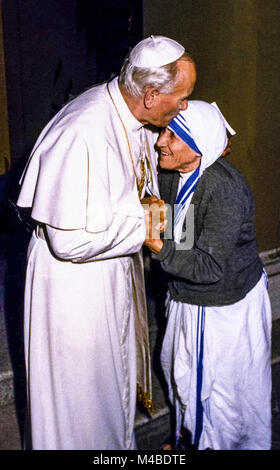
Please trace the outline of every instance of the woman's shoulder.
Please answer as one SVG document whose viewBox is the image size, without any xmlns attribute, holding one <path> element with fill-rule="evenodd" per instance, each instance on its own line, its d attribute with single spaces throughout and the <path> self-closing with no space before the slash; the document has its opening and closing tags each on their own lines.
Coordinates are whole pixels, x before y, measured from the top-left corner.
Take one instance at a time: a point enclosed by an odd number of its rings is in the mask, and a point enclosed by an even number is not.
<svg viewBox="0 0 280 470">
<path fill-rule="evenodd" d="M 223 157 L 220 157 L 216 162 L 206 169 L 203 175 L 205 182 L 222 185 L 223 186 L 228 184 L 237 187 L 249 188 L 248 182 L 243 174 L 230 162 Z"/>
<path fill-rule="evenodd" d="M 233 164 L 221 157 L 213 164 L 205 170 L 201 178 L 194 196 L 194 202 L 200 204 L 204 201 L 204 204 L 208 204 L 209 201 L 223 201 L 232 205 L 237 204 L 242 206 L 246 205 L 254 207 L 254 197 L 249 185 L 245 177 Z"/>
</svg>

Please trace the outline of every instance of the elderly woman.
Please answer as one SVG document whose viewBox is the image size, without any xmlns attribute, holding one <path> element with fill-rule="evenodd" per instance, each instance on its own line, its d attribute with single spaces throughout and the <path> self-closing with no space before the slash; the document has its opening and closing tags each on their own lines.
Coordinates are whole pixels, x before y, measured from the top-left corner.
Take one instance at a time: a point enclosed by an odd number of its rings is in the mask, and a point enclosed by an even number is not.
<svg viewBox="0 0 280 470">
<path fill-rule="evenodd" d="M 145 242 L 164 271 L 168 273 L 167 326 L 162 348 L 161 362 L 169 388 L 169 396 L 176 409 L 175 447 L 180 445 L 180 436 L 186 429 L 191 436 L 191 443 L 199 449 L 269 449 L 271 440 L 271 413 L 270 409 L 271 381 L 270 355 L 271 333 L 271 310 L 267 291 L 266 278 L 258 253 L 254 225 L 254 203 L 253 196 L 245 179 L 235 167 L 223 158 L 219 158 L 226 146 L 227 141 L 225 124 L 221 113 L 210 104 L 200 101 L 190 101 L 187 110 L 180 113 L 161 133 L 157 142 L 160 153 L 159 164 L 162 170 L 159 175 L 159 180 L 162 199 L 175 209 L 171 240 L 166 235 L 162 239 L 154 237 Z M 188 247 L 182 235 L 193 227 L 193 245 Z M 168 225 L 165 233 L 171 233 Z"/>
</svg>

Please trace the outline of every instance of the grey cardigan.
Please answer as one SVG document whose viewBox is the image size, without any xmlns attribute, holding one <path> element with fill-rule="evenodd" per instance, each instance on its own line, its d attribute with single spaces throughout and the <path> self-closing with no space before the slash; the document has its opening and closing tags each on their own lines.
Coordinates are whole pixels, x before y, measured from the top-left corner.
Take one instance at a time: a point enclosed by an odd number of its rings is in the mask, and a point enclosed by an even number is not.
<svg viewBox="0 0 280 470">
<path fill-rule="evenodd" d="M 171 239 L 164 240 L 163 248 L 159 254 L 151 256 L 160 263 L 162 268 L 168 275 L 168 286 L 172 298 L 179 301 L 202 306 L 219 306 L 232 304 L 242 299 L 256 285 L 262 274 L 263 267 L 259 257 L 254 226 L 254 198 L 244 176 L 231 164 L 223 158 L 219 158 L 214 164 L 207 168 L 200 179 L 191 201 L 194 206 L 194 243 L 192 248 L 187 250 L 178 250 L 178 245 Z M 160 171 L 159 180 L 161 197 L 173 207 L 175 203 L 179 179 L 179 173 Z M 188 210 L 186 220 L 188 222 Z"/>
</svg>

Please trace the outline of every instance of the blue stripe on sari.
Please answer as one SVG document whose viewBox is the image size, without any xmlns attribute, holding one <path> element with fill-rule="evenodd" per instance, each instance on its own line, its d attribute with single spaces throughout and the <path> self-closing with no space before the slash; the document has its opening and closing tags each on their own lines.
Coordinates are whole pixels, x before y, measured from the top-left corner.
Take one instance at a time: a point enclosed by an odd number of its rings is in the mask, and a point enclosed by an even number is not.
<svg viewBox="0 0 280 470">
<path fill-rule="evenodd" d="M 198 148 L 193 138 L 177 123 L 175 119 L 173 119 L 168 126 L 168 128 L 175 132 L 184 142 L 196 152 L 200 155 L 202 155 L 202 154 Z"/>
<path fill-rule="evenodd" d="M 195 190 L 199 180 L 199 167 L 198 167 L 185 183 L 177 196 L 176 201 L 175 216 L 174 221 L 175 225 L 177 224 L 180 219 L 181 213 L 184 207 L 186 202 L 189 197 L 194 191 Z"/>
<path fill-rule="evenodd" d="M 183 186 L 177 196 L 176 200 L 176 204 L 180 204 L 181 199 L 185 196 L 184 195 L 192 185 L 196 178 L 198 177 L 199 173 L 199 168 L 201 167 L 198 167 L 188 179 Z"/>
<path fill-rule="evenodd" d="M 191 135 L 191 132 L 189 128 L 187 127 L 185 118 L 179 113 L 176 117 L 177 118 L 173 118 L 176 119 Z"/>
<path fill-rule="evenodd" d="M 196 424 L 194 436 L 194 445 L 198 446 L 202 431 L 203 423 L 203 407 L 201 399 L 201 395 L 203 378 L 203 363 L 204 341 L 205 317 L 205 307 L 198 307 L 197 333 L 197 342 L 196 346 L 197 362 L 197 377 L 196 414 Z"/>
</svg>

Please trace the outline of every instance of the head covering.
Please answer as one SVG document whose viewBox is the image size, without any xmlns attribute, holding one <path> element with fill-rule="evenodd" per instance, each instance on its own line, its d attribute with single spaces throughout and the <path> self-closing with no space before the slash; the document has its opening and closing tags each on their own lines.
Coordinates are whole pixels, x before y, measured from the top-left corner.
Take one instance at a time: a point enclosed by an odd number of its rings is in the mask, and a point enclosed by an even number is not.
<svg viewBox="0 0 280 470">
<path fill-rule="evenodd" d="M 180 243 L 184 220 L 194 192 L 201 176 L 206 168 L 213 164 L 221 155 L 226 147 L 227 141 L 226 128 L 222 114 L 216 107 L 203 101 L 197 101 L 193 100 L 188 102 L 188 107 L 185 111 L 181 111 L 177 117 L 172 120 L 168 126 L 175 133 L 188 145 L 199 154 L 202 155 L 200 166 L 192 173 L 179 190 L 176 200 L 174 219 L 174 238 L 175 242 Z"/>
<path fill-rule="evenodd" d="M 231 136 L 235 135 L 237 133 L 234 130 L 229 124 L 226 120 L 222 113 L 221 112 L 217 104 L 215 103 L 217 102 L 212 102 L 211 104 L 219 111 L 222 117 L 227 130 Z"/>
<path fill-rule="evenodd" d="M 227 141 L 226 128 L 222 114 L 215 106 L 203 101 L 192 100 L 188 102 L 188 107 L 185 111 L 181 111 L 178 116 L 171 121 L 168 127 L 190 146 L 194 150 L 199 154 L 202 155 L 199 173 L 200 177 L 205 169 L 214 163 L 221 155 L 226 147 Z"/>
<path fill-rule="evenodd" d="M 138 67 L 147 68 L 154 67 L 158 67 L 166 65 L 177 60 L 182 56 L 186 49 L 180 44 L 174 40 L 163 36 L 151 36 L 139 42 L 131 51 L 129 55 L 128 59 L 131 65 Z"/>
<path fill-rule="evenodd" d="M 201 151 L 199 149 L 196 144 L 194 139 L 188 126 L 186 120 L 182 114 L 180 113 L 177 117 L 173 119 L 167 127 L 175 133 L 190 147 L 197 153 L 201 155 L 202 155 Z"/>
</svg>

